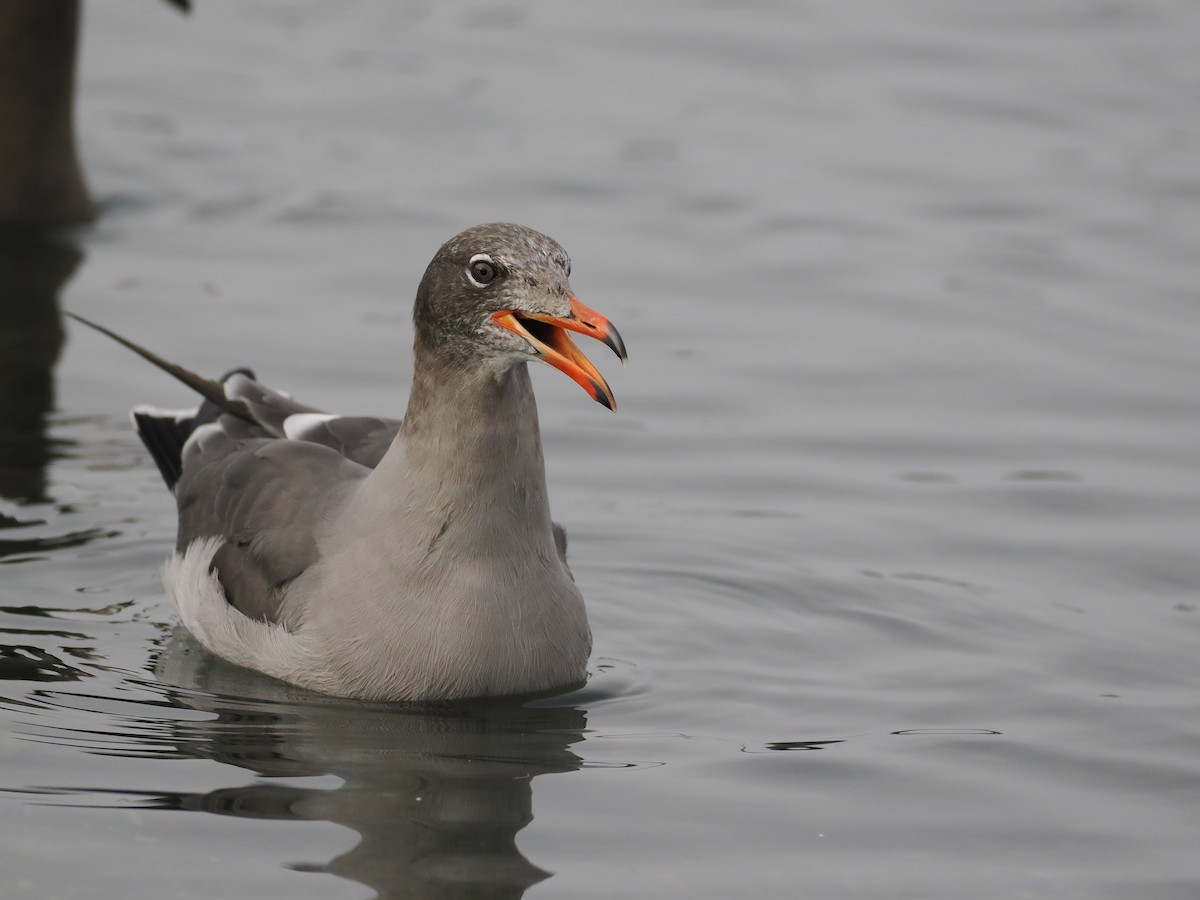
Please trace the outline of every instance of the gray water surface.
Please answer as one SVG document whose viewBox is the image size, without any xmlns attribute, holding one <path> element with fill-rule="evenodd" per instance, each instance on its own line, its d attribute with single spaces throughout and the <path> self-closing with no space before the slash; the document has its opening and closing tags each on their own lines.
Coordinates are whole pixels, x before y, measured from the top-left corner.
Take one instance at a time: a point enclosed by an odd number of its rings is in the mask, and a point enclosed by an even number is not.
<svg viewBox="0 0 1200 900">
<path fill-rule="evenodd" d="M 78 234 L 6 247 L 0 266 L 10 290 L 0 392 L 10 423 L 0 464 L 0 861 L 6 898 L 429 897 L 1195 898 L 1200 895 L 1200 5 L 1183 0 L 686 4 L 203 2 L 189 20 L 151 3 L 128 0 L 87 6 L 78 126 L 101 220 Z M 588 347 L 619 400 L 615 417 L 548 366 L 535 371 L 554 514 L 571 532 L 572 567 L 588 601 L 596 643 L 588 686 L 566 696 L 418 709 L 317 698 L 215 661 L 177 630 L 156 571 L 174 543 L 174 505 L 124 417 L 135 402 L 188 406 L 187 392 L 104 338 L 60 321 L 58 306 L 96 319 L 203 373 L 252 364 L 262 379 L 329 411 L 400 414 L 406 400 L 414 286 L 437 245 L 466 225 L 511 219 L 551 234 L 571 252 L 580 299 L 615 321 L 630 347 L 629 368 Z"/>
</svg>

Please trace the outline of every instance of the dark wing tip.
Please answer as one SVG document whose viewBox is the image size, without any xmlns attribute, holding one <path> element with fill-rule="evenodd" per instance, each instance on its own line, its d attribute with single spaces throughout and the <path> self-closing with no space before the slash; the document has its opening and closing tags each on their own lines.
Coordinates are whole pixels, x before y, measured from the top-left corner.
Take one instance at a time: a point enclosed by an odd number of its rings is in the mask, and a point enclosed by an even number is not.
<svg viewBox="0 0 1200 900">
<path fill-rule="evenodd" d="M 182 449 L 195 424 L 193 419 L 182 420 L 172 417 L 158 416 L 145 412 L 134 410 L 132 414 L 134 425 L 140 438 L 150 453 L 168 488 L 173 490 L 182 473 Z"/>
</svg>

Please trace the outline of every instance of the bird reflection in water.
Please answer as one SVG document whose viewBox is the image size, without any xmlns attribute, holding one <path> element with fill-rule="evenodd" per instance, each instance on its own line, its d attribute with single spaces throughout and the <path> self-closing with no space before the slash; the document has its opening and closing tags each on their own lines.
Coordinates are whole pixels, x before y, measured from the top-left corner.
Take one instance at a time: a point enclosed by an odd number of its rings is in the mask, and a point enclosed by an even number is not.
<svg viewBox="0 0 1200 900">
<path fill-rule="evenodd" d="M 350 701 L 316 695 L 247 672 L 206 653 L 184 630 L 178 629 L 155 669 L 160 682 L 185 689 L 172 696 L 173 703 L 214 714 L 211 720 L 173 723 L 175 748 L 183 754 L 239 766 L 258 776 L 295 778 L 332 774 L 344 782 L 332 789 L 253 782 L 199 794 L 157 795 L 153 806 L 259 819 L 322 820 L 344 825 L 361 835 L 357 846 L 327 862 L 295 864 L 294 868 L 333 874 L 372 887 L 380 897 L 463 897 L 516 898 L 550 875 L 523 856 L 516 846 L 516 834 L 532 820 L 532 782 L 535 776 L 579 770 L 583 761 L 568 748 L 582 739 L 587 714 L 577 707 L 528 706 L 513 698 L 421 706 Z M 247 684 L 254 686 L 255 698 L 246 700 Z"/>
</svg>

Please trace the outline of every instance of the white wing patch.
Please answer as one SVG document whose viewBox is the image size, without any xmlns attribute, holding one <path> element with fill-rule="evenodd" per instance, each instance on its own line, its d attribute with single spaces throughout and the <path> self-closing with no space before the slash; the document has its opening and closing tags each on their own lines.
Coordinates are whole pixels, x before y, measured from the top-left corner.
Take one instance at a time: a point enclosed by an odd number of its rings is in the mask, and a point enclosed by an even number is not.
<svg viewBox="0 0 1200 900">
<path fill-rule="evenodd" d="M 289 416 L 283 422 L 284 433 L 287 438 L 293 440 L 303 440 L 306 433 L 311 429 L 332 419 L 340 417 L 335 415 L 319 413 L 302 413 Z"/>
<path fill-rule="evenodd" d="M 181 458 L 187 457 L 193 448 L 203 440 L 205 436 L 210 435 L 214 432 L 223 432 L 223 430 L 217 422 L 212 422 L 200 426 L 194 429 L 185 442 L 181 452 Z"/>
</svg>

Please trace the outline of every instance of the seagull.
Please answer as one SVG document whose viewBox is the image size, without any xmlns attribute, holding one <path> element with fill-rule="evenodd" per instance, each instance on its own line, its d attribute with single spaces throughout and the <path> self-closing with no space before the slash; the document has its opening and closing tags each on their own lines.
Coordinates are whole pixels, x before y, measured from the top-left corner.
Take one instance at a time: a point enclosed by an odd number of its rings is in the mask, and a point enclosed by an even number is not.
<svg viewBox="0 0 1200 900">
<path fill-rule="evenodd" d="M 469 228 L 446 242 L 432 259 L 417 289 L 414 311 L 414 375 L 404 419 L 329 415 L 261 384 L 249 369 L 234 370 L 218 381 L 199 376 L 80 316 L 72 317 L 118 341 L 198 391 L 206 399 L 196 409 L 174 412 L 141 405 L 132 411 L 133 423 L 177 501 L 179 520 L 175 551 L 162 568 L 164 584 L 186 629 L 209 651 L 233 663 L 320 693 L 382 701 L 431 701 L 544 692 L 583 683 L 592 640 L 583 599 L 566 562 L 566 532 L 551 520 L 538 418 L 527 361 L 542 360 L 574 379 L 597 403 L 616 409 L 608 383 L 568 335 L 571 331 L 601 340 L 625 362 L 625 344 L 609 321 L 577 300 L 569 283 L 570 259 L 557 241 L 524 226 L 498 222 Z"/>
</svg>

